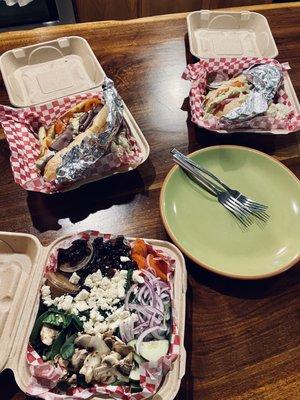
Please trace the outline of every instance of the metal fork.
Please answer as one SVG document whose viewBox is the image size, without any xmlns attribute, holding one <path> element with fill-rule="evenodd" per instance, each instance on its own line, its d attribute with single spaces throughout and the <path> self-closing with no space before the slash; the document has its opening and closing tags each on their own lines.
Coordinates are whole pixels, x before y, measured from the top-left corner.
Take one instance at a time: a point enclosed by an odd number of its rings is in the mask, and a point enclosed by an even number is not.
<svg viewBox="0 0 300 400">
<path fill-rule="evenodd" d="M 229 194 L 235 198 L 247 208 L 248 208 L 251 213 L 256 213 L 257 215 L 261 215 L 262 219 L 266 219 L 270 216 L 264 212 L 267 210 L 268 206 L 258 203 L 252 200 L 244 195 L 240 192 L 236 190 L 231 188 L 227 185 L 220 179 L 209 171 L 192 160 L 184 155 L 175 148 L 171 150 L 172 154 L 182 158 L 184 160 L 213 179 L 226 190 Z"/>
<path fill-rule="evenodd" d="M 190 165 L 183 160 L 179 156 L 174 155 L 173 157 L 174 161 L 190 174 L 192 175 L 193 179 L 203 187 L 211 194 L 217 198 L 218 202 L 222 205 L 234 215 L 245 227 L 249 227 L 253 222 L 248 212 L 244 209 L 242 204 L 237 200 L 230 195 L 227 191 L 219 188 L 214 184 L 209 181 L 204 177 Z"/>
</svg>

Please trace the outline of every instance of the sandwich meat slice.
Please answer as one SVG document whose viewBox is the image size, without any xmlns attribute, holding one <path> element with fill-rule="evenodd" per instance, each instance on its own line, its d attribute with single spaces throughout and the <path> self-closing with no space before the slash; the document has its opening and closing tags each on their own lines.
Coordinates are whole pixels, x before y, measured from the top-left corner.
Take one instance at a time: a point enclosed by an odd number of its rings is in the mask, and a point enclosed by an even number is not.
<svg viewBox="0 0 300 400">
<path fill-rule="evenodd" d="M 51 181 L 56 179 L 56 171 L 62 161 L 62 156 L 75 146 L 80 144 L 84 139 L 95 135 L 99 136 L 107 127 L 108 107 L 102 103 L 100 99 L 94 98 L 85 100 L 76 105 L 61 116 L 48 128 L 40 127 L 38 135 L 40 143 L 40 154 L 36 163 L 37 168 L 38 168 L 46 181 Z"/>
</svg>

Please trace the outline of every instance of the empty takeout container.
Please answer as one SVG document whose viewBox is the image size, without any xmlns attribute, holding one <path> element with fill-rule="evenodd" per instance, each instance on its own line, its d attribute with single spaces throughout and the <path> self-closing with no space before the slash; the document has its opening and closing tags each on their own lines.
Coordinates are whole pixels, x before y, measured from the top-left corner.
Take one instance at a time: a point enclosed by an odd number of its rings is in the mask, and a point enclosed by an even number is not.
<svg viewBox="0 0 300 400">
<path fill-rule="evenodd" d="M 33 45 L 9 50 L 2 54 L 0 58 L 0 68 L 10 101 L 12 105 L 23 108 L 46 103 L 64 97 L 71 96 L 78 93 L 95 91 L 100 88 L 106 75 L 88 43 L 84 38 L 76 36 L 58 38 L 54 40 Z M 134 169 L 148 158 L 150 151 L 148 143 L 128 108 L 124 105 L 124 118 L 128 125 L 133 136 L 141 150 L 141 160 L 138 165 L 134 165 L 127 168 L 122 167 L 112 171 L 104 172 L 100 177 L 96 176 L 76 182 L 70 189 L 74 189 L 84 184 L 101 179 L 116 173 L 124 172 Z"/>
<path fill-rule="evenodd" d="M 2 344 L 0 348 L 0 372 L 8 368 L 13 371 L 16 381 L 21 390 L 25 392 L 30 380 L 30 373 L 26 357 L 29 339 L 36 317 L 39 305 L 40 294 L 39 290 L 42 282 L 44 267 L 49 254 L 56 245 L 73 235 L 67 235 L 59 238 L 47 247 L 43 247 L 37 238 L 31 234 L 0 232 L 0 340 Z M 187 282 L 185 262 L 181 252 L 169 242 L 151 239 L 146 241 L 152 245 L 164 251 L 174 259 L 176 263 L 174 278 L 174 299 L 180 338 L 180 354 L 173 364 L 171 369 L 165 377 L 161 386 L 152 399 L 157 400 L 173 400 L 179 389 L 181 380 L 185 372 L 186 354 L 184 346 L 185 310 L 185 301 Z"/>
<path fill-rule="evenodd" d="M 243 57 L 274 58 L 278 57 L 278 50 L 266 17 L 256 12 L 244 11 L 224 11 L 200 10 L 188 14 L 187 21 L 190 51 L 195 57 L 204 59 L 217 58 L 236 58 L 238 59 Z M 293 108 L 297 114 L 300 114 L 300 105 L 289 76 L 285 71 L 283 84 L 285 91 L 288 95 Z M 290 132 L 283 130 L 280 131 L 273 132 L 269 132 L 285 134 Z M 253 131 L 253 129 L 245 129 L 242 131 Z"/>
</svg>

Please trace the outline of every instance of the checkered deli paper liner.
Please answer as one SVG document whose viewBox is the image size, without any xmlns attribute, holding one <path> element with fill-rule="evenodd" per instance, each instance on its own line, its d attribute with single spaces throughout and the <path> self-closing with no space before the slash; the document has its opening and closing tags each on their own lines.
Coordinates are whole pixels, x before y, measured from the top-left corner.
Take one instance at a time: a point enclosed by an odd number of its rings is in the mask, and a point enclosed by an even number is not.
<svg viewBox="0 0 300 400">
<path fill-rule="evenodd" d="M 129 386 L 97 385 L 87 389 L 79 388 L 72 388 L 65 394 L 58 394 L 55 388 L 56 384 L 64 372 L 60 367 L 55 367 L 44 361 L 29 343 L 27 350 L 27 360 L 31 374 L 31 378 L 26 393 L 47 400 L 71 400 L 87 399 L 93 396 L 106 395 L 113 399 L 132 400 L 142 400 L 154 395 L 161 384 L 164 376 L 171 370 L 172 364 L 176 359 L 180 353 L 180 340 L 176 318 L 176 311 L 174 307 L 174 298 L 172 281 L 174 272 L 174 260 L 162 250 L 156 249 L 150 246 L 151 250 L 158 256 L 163 258 L 168 263 L 169 271 L 167 275 L 171 288 L 172 316 L 172 331 L 168 353 L 157 362 L 146 362 L 140 366 L 141 371 L 140 384 L 143 389 L 140 393 L 130 393 Z M 47 261 L 45 268 L 45 273 L 56 269 L 58 248 L 67 248 L 74 240 L 82 238 L 86 240 L 101 236 L 107 241 L 115 236 L 108 234 L 104 235 L 96 231 L 85 231 L 66 239 L 64 242 L 58 244 L 51 253 Z"/>
<path fill-rule="evenodd" d="M 287 63 L 281 64 L 276 59 L 264 58 L 244 57 L 242 58 L 228 58 L 201 60 L 197 63 L 188 65 L 182 75 L 182 78 L 191 82 L 191 88 L 189 97 L 190 101 L 191 114 L 192 122 L 209 130 L 216 131 L 225 129 L 218 118 L 214 117 L 207 119 L 203 118 L 204 114 L 203 103 L 205 98 L 208 76 L 213 73 L 222 72 L 226 74 L 231 78 L 241 73 L 246 69 L 257 64 L 269 64 L 277 67 L 284 73 L 290 68 Z M 237 130 L 242 128 L 247 129 L 251 129 L 255 131 L 266 131 L 279 130 L 293 132 L 300 129 L 300 115 L 292 111 L 283 119 L 275 118 L 264 116 L 258 116 L 246 121 L 234 124 L 233 130 Z M 292 108 L 292 105 L 282 85 L 277 92 L 276 97 L 276 101 Z"/>
<path fill-rule="evenodd" d="M 95 91 L 62 98 L 45 104 L 21 109 L 17 109 L 0 105 L 0 123 L 4 130 L 10 148 L 11 154 L 10 160 L 15 182 L 23 188 L 27 190 L 46 193 L 53 193 L 71 189 L 73 184 L 65 185 L 59 185 L 56 181 L 46 182 L 40 174 L 36 167 L 35 163 L 39 155 L 40 149 L 39 141 L 36 134 L 40 126 L 49 126 L 56 121 L 57 118 L 69 109 L 80 102 L 88 98 L 98 98 L 102 99 L 102 91 Z M 109 152 L 102 157 L 87 173 L 86 177 L 73 183 L 84 182 L 84 178 L 100 177 L 107 174 L 111 171 L 112 174 L 116 168 L 131 165 L 138 165 L 142 159 L 142 153 L 135 139 L 131 133 L 124 119 L 121 131 L 129 142 L 129 150 L 124 151 L 120 154 Z"/>
</svg>

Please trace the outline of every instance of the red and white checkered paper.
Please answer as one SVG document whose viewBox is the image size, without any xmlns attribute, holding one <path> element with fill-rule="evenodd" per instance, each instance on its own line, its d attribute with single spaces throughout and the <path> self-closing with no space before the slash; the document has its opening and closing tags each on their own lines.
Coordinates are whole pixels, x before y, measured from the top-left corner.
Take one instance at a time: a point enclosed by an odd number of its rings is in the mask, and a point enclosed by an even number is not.
<svg viewBox="0 0 300 400">
<path fill-rule="evenodd" d="M 34 132 L 37 133 L 40 126 L 49 126 L 56 121 L 59 116 L 78 103 L 88 98 L 102 98 L 102 92 L 95 92 L 83 93 L 68 97 L 52 101 L 46 104 L 20 109 L 16 109 L 6 106 L 0 105 L 0 123 L 4 129 L 11 153 L 10 160 L 15 182 L 27 190 L 48 193 L 53 193 L 63 191 L 72 188 L 72 185 L 67 185 L 60 186 L 56 181 L 50 182 L 46 182 L 40 174 L 35 164 L 40 152 L 40 143 Z M 142 158 L 141 150 L 126 124 L 124 122 L 125 135 L 131 146 L 130 152 L 125 153 L 120 157 L 112 153 L 103 156 L 89 172 L 89 178 L 95 176 L 101 177 L 110 171 L 113 173 L 116 168 L 128 165 L 137 165 L 141 162 Z"/>
<path fill-rule="evenodd" d="M 141 368 L 141 373 L 140 384 L 144 391 L 137 393 L 130 393 L 129 386 L 99 385 L 95 385 L 89 389 L 77 388 L 73 388 L 63 395 L 57 393 L 55 387 L 60 378 L 64 373 L 63 369 L 55 366 L 43 360 L 29 343 L 27 353 L 27 360 L 30 370 L 32 376 L 26 393 L 47 400 L 76 400 L 87 399 L 94 395 L 109 395 L 112 399 L 131 400 L 142 400 L 154 395 L 159 387 L 163 378 L 171 368 L 172 364 L 176 359 L 180 353 L 180 339 L 176 319 L 176 312 L 173 311 L 172 326 L 172 331 L 168 353 L 157 362 L 145 362 Z M 66 239 L 63 243 L 59 243 L 49 256 L 45 268 L 45 273 L 51 271 L 56 270 L 58 248 L 67 248 L 74 240 L 82 238 L 86 240 L 98 237 L 103 235 L 104 240 L 108 240 L 114 236 L 107 234 L 101 234 L 96 231 L 85 231 Z M 166 261 L 169 267 L 168 277 L 171 290 L 171 296 L 172 308 L 174 311 L 174 302 L 172 281 L 174 270 L 174 261 L 166 254 L 162 251 L 149 246 L 152 252 Z"/>
<path fill-rule="evenodd" d="M 207 79 L 210 74 L 222 71 L 230 78 L 242 73 L 246 69 L 256 64 L 269 64 L 274 65 L 281 69 L 284 75 L 289 68 L 288 64 L 280 64 L 277 60 L 268 58 L 241 57 L 243 58 L 226 58 L 202 60 L 194 64 L 189 64 L 183 73 L 182 78 L 191 82 L 190 98 L 190 102 L 192 121 L 201 127 L 214 131 L 225 130 L 218 118 L 213 116 L 208 119 L 203 119 L 204 113 L 203 104 L 206 93 Z M 272 131 L 279 130 L 293 132 L 300 129 L 300 115 L 293 110 L 283 119 L 275 118 L 264 116 L 258 116 L 246 121 L 234 124 L 232 131 L 242 130 L 240 128 L 249 129 L 256 131 Z M 282 85 L 279 89 L 276 96 L 277 102 L 292 108 L 292 105 Z"/>
</svg>

